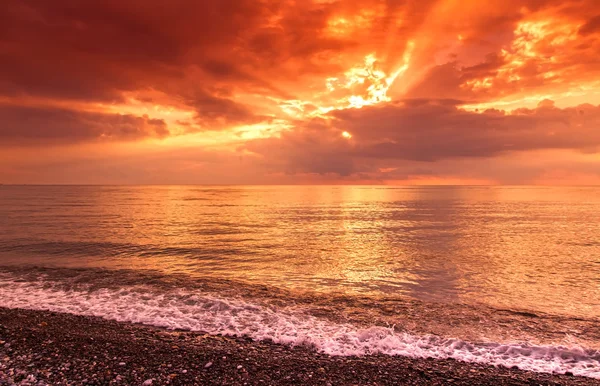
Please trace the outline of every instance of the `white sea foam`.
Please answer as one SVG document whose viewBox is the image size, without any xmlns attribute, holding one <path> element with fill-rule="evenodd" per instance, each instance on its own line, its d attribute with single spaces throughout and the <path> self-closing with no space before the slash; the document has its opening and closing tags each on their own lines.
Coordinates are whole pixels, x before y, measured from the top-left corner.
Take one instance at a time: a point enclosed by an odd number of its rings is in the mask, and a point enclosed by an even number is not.
<svg viewBox="0 0 600 386">
<path fill-rule="evenodd" d="M 380 327 L 362 328 L 349 324 L 341 324 L 309 315 L 293 308 L 274 308 L 237 299 L 227 299 L 212 295 L 187 292 L 180 290 L 160 294 L 141 287 L 133 287 L 116 290 L 102 289 L 93 291 L 61 289 L 43 282 L 28 282 L 14 281 L 0 278 L 0 305 L 5 307 L 55 311 L 151 325 L 175 329 L 202 331 L 212 334 L 247 336 L 257 340 L 270 339 L 276 342 L 295 345 L 302 344 L 311 345 L 322 352 L 333 355 L 362 355 L 375 353 L 415 357 L 452 358 L 463 361 L 505 366 L 540 372 L 555 373 L 570 373 L 600 379 L 600 353 L 587 351 L 578 347 L 540 346 L 525 344 L 471 343 L 460 340 L 427 335 L 421 336 L 395 332 L 390 328 Z"/>
</svg>

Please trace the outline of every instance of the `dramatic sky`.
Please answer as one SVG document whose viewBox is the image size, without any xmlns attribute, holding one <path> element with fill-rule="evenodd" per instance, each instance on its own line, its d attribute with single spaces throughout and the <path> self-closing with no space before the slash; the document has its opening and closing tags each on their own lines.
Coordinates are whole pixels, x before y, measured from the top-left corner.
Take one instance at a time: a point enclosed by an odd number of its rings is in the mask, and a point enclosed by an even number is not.
<svg viewBox="0 0 600 386">
<path fill-rule="evenodd" d="M 155 0 L 3 0 L 0 9 L 0 183 L 222 184 L 337 183 L 436 184 L 600 184 L 600 2 L 596 0 L 206 0 Z"/>
</svg>

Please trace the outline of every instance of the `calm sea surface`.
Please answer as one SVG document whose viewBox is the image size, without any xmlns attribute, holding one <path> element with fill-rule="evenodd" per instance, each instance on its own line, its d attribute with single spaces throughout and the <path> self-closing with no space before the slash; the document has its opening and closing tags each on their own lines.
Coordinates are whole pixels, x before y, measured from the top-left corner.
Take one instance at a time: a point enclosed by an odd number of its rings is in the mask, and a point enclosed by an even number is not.
<svg viewBox="0 0 600 386">
<path fill-rule="evenodd" d="M 588 187 L 426 187 L 314 186 L 264 187 L 145 186 L 135 187 L 99 186 L 0 186 L 0 306 L 48 309 L 177 328 L 246 335 L 294 344 L 308 343 L 325 352 L 344 355 L 377 352 L 406 355 L 442 357 L 510 365 L 541 371 L 570 371 L 589 376 L 600 376 L 600 330 L 600 189 Z M 507 347 L 532 351 L 528 353 L 506 354 Z M 560 362 L 566 351 L 577 358 Z"/>
</svg>

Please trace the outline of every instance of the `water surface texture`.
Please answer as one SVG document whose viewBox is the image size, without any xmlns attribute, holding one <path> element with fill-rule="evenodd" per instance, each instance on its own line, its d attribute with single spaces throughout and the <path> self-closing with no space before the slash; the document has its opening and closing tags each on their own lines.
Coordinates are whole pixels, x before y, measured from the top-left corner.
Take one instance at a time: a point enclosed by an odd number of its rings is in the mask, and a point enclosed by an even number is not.
<svg viewBox="0 0 600 386">
<path fill-rule="evenodd" d="M 587 187 L 447 187 L 295 186 L 291 187 L 105 186 L 0 186 L 0 305 L 62 311 L 163 326 L 272 339 L 289 344 L 311 344 L 323 351 L 338 355 L 378 353 L 442 357 L 516 366 L 539 371 L 568 371 L 587 376 L 600 376 L 600 340 L 598 326 L 600 315 L 600 189 Z"/>
</svg>

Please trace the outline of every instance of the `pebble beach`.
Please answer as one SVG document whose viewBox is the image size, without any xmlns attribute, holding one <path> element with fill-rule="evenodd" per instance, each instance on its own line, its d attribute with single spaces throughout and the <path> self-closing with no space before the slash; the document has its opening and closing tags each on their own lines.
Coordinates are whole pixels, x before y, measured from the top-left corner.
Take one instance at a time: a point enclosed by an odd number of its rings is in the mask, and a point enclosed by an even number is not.
<svg viewBox="0 0 600 386">
<path fill-rule="evenodd" d="M 255 341 L 242 337 L 229 337 L 182 331 L 169 331 L 148 326 L 53 312 L 0 308 L 0 385 L 257 385 L 512 385 L 600 385 L 600 381 L 578 376 L 546 374 L 449 360 L 415 359 L 406 357 L 378 355 L 356 357 L 328 356 L 305 346 L 287 346 L 265 341 Z"/>
</svg>

